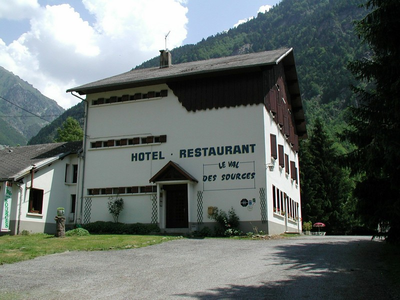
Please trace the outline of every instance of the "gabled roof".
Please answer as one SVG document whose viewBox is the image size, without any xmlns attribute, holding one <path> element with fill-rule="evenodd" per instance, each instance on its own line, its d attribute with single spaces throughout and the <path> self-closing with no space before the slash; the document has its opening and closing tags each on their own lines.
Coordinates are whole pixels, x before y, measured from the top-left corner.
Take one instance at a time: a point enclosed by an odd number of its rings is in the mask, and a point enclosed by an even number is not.
<svg viewBox="0 0 400 300">
<path fill-rule="evenodd" d="M 170 181 L 186 180 L 189 181 L 198 182 L 195 178 L 182 168 L 182 167 L 175 163 L 171 161 L 169 161 L 166 165 L 149 180 L 149 182 Z"/>
<path fill-rule="evenodd" d="M 7 180 L 16 181 L 28 174 L 33 167 L 37 169 L 65 156 L 71 154 L 77 153 L 82 147 L 82 141 L 77 142 L 69 142 L 45 144 L 27 146 L 13 147 L 7 147 L 0 150 L 0 181 L 5 181 Z"/>
<path fill-rule="evenodd" d="M 76 92 L 82 95 L 112 91 L 159 84 L 166 84 L 174 91 L 173 85 L 190 81 L 195 84 L 203 79 L 207 79 L 211 78 L 217 81 L 222 78 L 235 74 L 241 74 L 245 76 L 279 65 L 283 66 L 286 81 L 291 100 L 291 104 L 295 121 L 296 131 L 299 135 L 299 138 L 307 138 L 304 112 L 298 80 L 294 56 L 292 48 L 282 48 L 282 49 L 225 57 L 179 64 L 163 68 L 158 67 L 143 69 L 135 69 L 125 73 L 69 89 L 66 92 Z M 263 102 L 265 94 L 257 98 L 258 103 Z"/>
<path fill-rule="evenodd" d="M 286 48 L 276 50 L 247 54 L 191 62 L 178 64 L 165 68 L 158 68 L 160 67 L 141 69 L 135 69 L 122 74 L 97 81 L 73 88 L 67 90 L 67 92 L 77 92 L 81 95 L 107 91 L 116 90 L 155 84 L 166 83 L 170 81 L 175 81 L 184 77 L 202 76 L 206 74 L 215 73 L 253 68 L 258 68 L 262 66 L 272 65 L 276 65 L 283 59 L 290 54 L 292 55 L 292 49 Z"/>
</svg>

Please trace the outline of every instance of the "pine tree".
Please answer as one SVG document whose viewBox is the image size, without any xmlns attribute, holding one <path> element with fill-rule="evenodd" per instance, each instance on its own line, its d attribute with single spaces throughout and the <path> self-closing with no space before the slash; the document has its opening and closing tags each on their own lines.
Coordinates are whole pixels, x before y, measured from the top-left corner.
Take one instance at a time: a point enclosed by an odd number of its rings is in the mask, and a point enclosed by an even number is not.
<svg viewBox="0 0 400 300">
<path fill-rule="evenodd" d="M 78 141 L 82 141 L 83 137 L 83 131 L 79 124 L 80 123 L 73 118 L 69 116 L 63 124 L 62 124 L 61 128 L 57 128 L 57 136 L 55 140 L 57 142 L 67 142 Z"/>
<path fill-rule="evenodd" d="M 400 229 L 400 139 L 400 46 L 396 37 L 400 31 L 400 2 L 396 0 L 368 0 L 363 7 L 370 9 L 366 17 L 356 23 L 356 30 L 363 43 L 369 44 L 371 52 L 367 57 L 350 63 L 349 68 L 359 81 L 359 86 L 352 88 L 358 99 L 358 106 L 351 109 L 351 114 L 349 120 L 350 127 L 341 136 L 353 144 L 358 148 L 347 155 L 347 161 L 353 172 L 363 174 L 364 178 L 357 186 L 356 195 L 360 198 L 361 208 L 366 220 L 376 222 L 389 221 L 393 234 Z"/>
<path fill-rule="evenodd" d="M 350 196 L 352 188 L 350 179 L 347 172 L 339 166 L 338 157 L 339 156 L 333 145 L 333 141 L 329 137 L 324 128 L 321 120 L 317 119 L 310 133 L 310 138 L 302 144 L 301 151 L 301 160 L 302 212 L 304 221 L 321 222 L 326 223 L 326 230 L 330 233 L 344 233 L 349 230 L 354 221 L 351 217 L 353 212 L 345 211 L 345 207 L 352 207 L 347 203 L 352 201 Z"/>
</svg>

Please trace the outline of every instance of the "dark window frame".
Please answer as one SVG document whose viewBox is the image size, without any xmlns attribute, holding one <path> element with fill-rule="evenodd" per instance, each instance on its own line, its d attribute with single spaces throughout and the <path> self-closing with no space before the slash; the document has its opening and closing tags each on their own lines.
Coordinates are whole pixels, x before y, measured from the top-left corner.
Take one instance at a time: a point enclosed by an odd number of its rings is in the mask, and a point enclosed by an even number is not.
<svg viewBox="0 0 400 300">
<path fill-rule="evenodd" d="M 71 209 L 70 213 L 75 213 L 76 209 L 76 194 L 71 194 Z"/>
<path fill-rule="evenodd" d="M 277 155 L 277 140 L 276 135 L 272 134 L 270 134 L 270 139 L 271 153 L 271 157 L 275 159 L 276 160 L 278 156 Z"/>
<path fill-rule="evenodd" d="M 44 190 L 42 189 L 32 188 L 30 189 L 29 198 L 29 202 L 28 211 L 29 213 L 42 214 L 43 208 L 44 194 Z"/>
<path fill-rule="evenodd" d="M 78 165 L 76 164 L 71 165 L 73 166 L 72 182 L 73 183 L 77 183 L 78 179 Z"/>
<path fill-rule="evenodd" d="M 278 145 L 278 149 L 279 165 L 280 167 L 284 168 L 285 164 L 284 147 L 283 145 Z"/>
</svg>

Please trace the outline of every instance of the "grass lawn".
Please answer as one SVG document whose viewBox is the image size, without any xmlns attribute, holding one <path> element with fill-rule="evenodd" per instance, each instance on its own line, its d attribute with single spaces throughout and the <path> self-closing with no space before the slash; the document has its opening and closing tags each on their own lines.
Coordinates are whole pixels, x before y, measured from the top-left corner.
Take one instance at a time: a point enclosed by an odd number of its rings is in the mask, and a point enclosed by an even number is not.
<svg viewBox="0 0 400 300">
<path fill-rule="evenodd" d="M 68 251 L 95 251 L 137 248 L 152 245 L 179 238 L 179 237 L 144 235 L 100 235 L 78 236 L 74 236 L 62 238 L 57 238 L 51 235 L 41 234 L 30 234 L 32 235 L 4 236 L 0 236 L 0 265 L 7 263 L 13 263 L 34 258 L 40 256 Z"/>
</svg>

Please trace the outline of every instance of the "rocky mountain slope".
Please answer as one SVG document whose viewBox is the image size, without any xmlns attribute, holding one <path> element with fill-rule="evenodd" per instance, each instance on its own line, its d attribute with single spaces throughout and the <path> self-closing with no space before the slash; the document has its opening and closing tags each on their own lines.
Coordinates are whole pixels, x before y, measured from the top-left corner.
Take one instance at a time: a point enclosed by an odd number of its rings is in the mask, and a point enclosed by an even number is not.
<svg viewBox="0 0 400 300">
<path fill-rule="evenodd" d="M 64 112 L 63 108 L 57 104 L 57 102 L 43 95 L 31 85 L 17 76 L 0 66 L 0 144 L 16 146 L 17 144 L 24 145 L 44 127 Z"/>
</svg>

